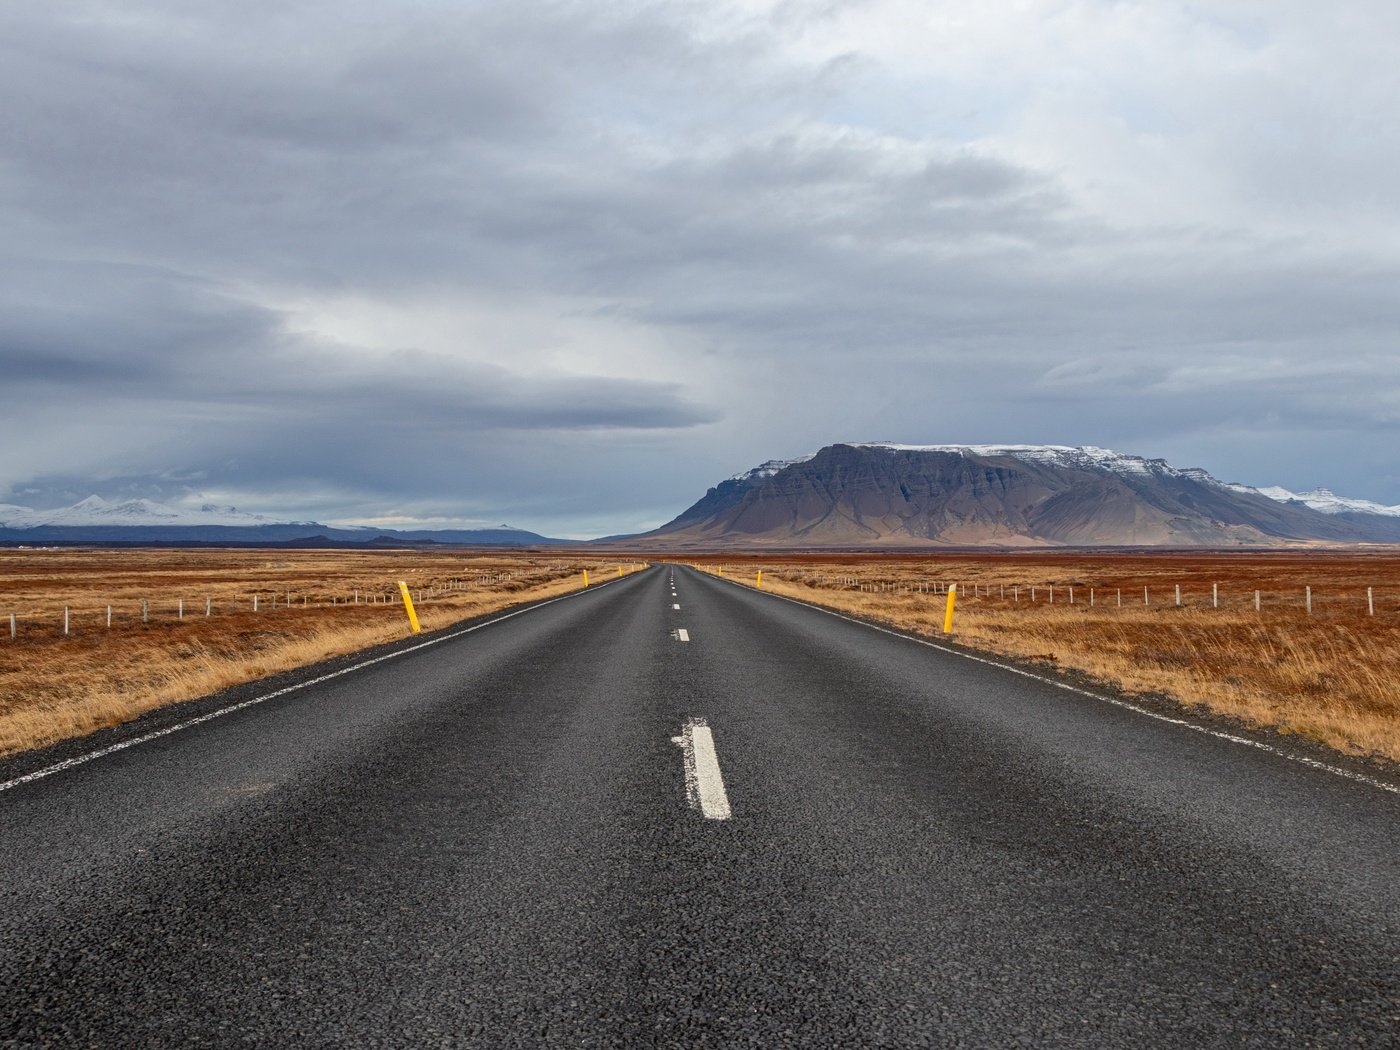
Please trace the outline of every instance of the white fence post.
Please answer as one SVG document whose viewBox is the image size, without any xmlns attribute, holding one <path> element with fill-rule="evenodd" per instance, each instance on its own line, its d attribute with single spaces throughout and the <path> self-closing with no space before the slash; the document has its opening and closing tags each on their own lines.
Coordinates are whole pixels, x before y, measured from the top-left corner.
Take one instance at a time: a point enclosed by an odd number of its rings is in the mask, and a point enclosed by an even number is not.
<svg viewBox="0 0 1400 1050">
<path fill-rule="evenodd" d="M 69 607 L 65 605 L 64 609 L 63 632 L 64 636 L 69 636 Z"/>
<path fill-rule="evenodd" d="M 1212 588 L 1212 594 L 1213 608 L 1218 608 L 1218 583 L 1213 583 Z"/>
<path fill-rule="evenodd" d="M 181 621 L 183 621 L 183 599 L 181 598 L 178 602 L 177 618 Z"/>
<path fill-rule="evenodd" d="M 16 640 L 17 634 L 17 625 L 16 614 L 12 612 L 9 617 L 10 621 L 10 640 L 12 641 Z"/>
<path fill-rule="evenodd" d="M 206 618 L 210 618 L 212 611 L 212 599 L 210 596 L 206 596 Z"/>
<path fill-rule="evenodd" d="M 142 601 L 142 619 L 143 623 L 148 622 L 149 616 L 149 607 L 148 600 L 144 599 Z"/>
<path fill-rule="evenodd" d="M 1254 607 L 1256 612 L 1261 611 L 1261 598 L 1260 591 L 1256 589 L 1254 593 Z"/>
<path fill-rule="evenodd" d="M 109 630 L 112 624 L 112 606 L 109 604 L 106 608 L 106 625 Z"/>
<path fill-rule="evenodd" d="M 1181 598 L 1181 589 L 1178 583 L 1175 587 L 1175 606 L 1180 607 L 1182 603 Z"/>
<path fill-rule="evenodd" d="M 1373 616 L 1374 614 L 1373 589 L 1372 587 L 1368 586 L 1367 591 L 1367 597 L 1368 615 Z"/>
<path fill-rule="evenodd" d="M 1305 599 L 1306 611 L 1308 615 L 1312 615 L 1312 602 L 1311 587 L 1306 585 L 1305 590 Z"/>
</svg>

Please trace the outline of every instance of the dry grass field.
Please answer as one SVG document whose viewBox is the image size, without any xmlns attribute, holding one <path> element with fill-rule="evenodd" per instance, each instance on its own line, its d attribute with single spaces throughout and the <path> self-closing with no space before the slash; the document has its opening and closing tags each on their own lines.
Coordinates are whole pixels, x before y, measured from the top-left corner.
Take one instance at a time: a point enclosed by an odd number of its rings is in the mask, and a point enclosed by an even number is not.
<svg viewBox="0 0 1400 1050">
<path fill-rule="evenodd" d="M 691 558 L 700 567 L 726 566 L 726 576 L 751 585 L 762 568 L 764 588 L 932 637 L 942 637 L 946 585 L 958 584 L 953 640 L 975 648 L 1073 670 L 1128 692 L 1161 694 L 1284 733 L 1299 733 L 1348 753 L 1400 760 L 1400 555 L 1383 553 L 1293 552 L 1289 553 L 1102 555 L 1048 553 L 964 556 L 811 555 Z"/>
<path fill-rule="evenodd" d="M 1400 760 L 1400 554 L 1297 552 L 1274 554 L 993 554 L 958 556 L 807 554 L 683 558 L 750 585 L 761 568 L 764 588 L 933 637 L 941 637 L 946 585 L 959 584 L 954 639 L 967 646 L 1078 671 L 1124 691 L 1159 693 L 1285 733 L 1299 733 L 1343 751 Z M 425 630 L 581 587 L 585 567 L 596 582 L 643 562 L 623 554 L 612 560 L 584 557 L 404 551 L 132 550 L 0 550 L 0 755 L 120 723 L 152 708 L 405 636 L 409 632 L 396 581 L 409 582 Z"/>
<path fill-rule="evenodd" d="M 0 550 L 0 754 L 6 754 L 121 723 L 153 708 L 399 638 L 410 633 L 396 581 L 407 581 L 424 631 L 506 607 L 579 589 L 587 568 L 594 583 L 635 567 L 630 561 L 524 555 L 397 551 L 180 550 Z"/>
</svg>

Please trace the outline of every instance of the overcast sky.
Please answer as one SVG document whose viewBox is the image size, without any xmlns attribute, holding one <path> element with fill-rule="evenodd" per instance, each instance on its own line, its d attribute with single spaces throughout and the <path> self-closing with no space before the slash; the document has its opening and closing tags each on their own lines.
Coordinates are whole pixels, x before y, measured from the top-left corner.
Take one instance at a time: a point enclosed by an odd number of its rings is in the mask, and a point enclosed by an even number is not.
<svg viewBox="0 0 1400 1050">
<path fill-rule="evenodd" d="M 278 517 L 391 524 L 506 522 L 559 536 L 631 531 L 662 523 L 732 472 L 839 441 L 1092 443 L 1208 469 L 1225 479 L 1400 502 L 1400 8 L 1393 0 L 1123 0 L 603 3 L 232 0 L 228 3 L 34 0 L 0 7 L 0 503 L 48 508 L 96 494 L 219 502 Z"/>
</svg>

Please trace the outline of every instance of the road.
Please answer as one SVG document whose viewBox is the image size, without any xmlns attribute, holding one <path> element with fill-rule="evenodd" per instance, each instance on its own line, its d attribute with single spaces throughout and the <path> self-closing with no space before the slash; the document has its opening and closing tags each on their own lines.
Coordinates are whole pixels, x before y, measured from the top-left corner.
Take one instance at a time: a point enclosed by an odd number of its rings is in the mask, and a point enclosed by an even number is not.
<svg viewBox="0 0 1400 1050">
<path fill-rule="evenodd" d="M 0 792 L 0 1041 L 3 1045 L 516 1046 L 1397 1046 L 1400 1038 L 1400 796 L 688 570 L 664 565 Z"/>
</svg>

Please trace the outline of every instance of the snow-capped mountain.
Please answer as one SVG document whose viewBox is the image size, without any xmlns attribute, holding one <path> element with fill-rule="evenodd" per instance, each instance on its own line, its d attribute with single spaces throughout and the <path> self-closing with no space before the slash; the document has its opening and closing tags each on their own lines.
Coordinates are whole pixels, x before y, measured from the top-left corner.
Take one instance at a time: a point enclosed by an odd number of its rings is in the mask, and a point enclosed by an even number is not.
<svg viewBox="0 0 1400 1050">
<path fill-rule="evenodd" d="M 208 525 L 253 526 L 273 524 L 273 520 L 263 516 L 241 512 L 232 507 L 221 507 L 210 504 L 192 508 L 174 506 L 145 499 L 110 501 L 93 495 L 70 507 L 41 511 L 13 505 L 0 505 L 0 527 L 19 529 L 43 526 L 142 526 L 147 525 L 172 526 L 204 526 Z"/>
<path fill-rule="evenodd" d="M 914 445 L 882 441 L 831 445 L 810 456 L 770 461 L 720 482 L 685 512 L 647 537 L 687 546 L 740 543 L 761 545 L 850 546 L 905 544 L 1225 547 L 1275 545 L 1280 542 L 1400 542 L 1400 514 L 1378 504 L 1313 493 L 1300 498 L 1223 483 L 1201 468 L 1177 468 L 1164 461 L 1092 446 L 1022 445 Z"/>
<path fill-rule="evenodd" d="M 1278 486 L 1271 486 L 1254 488 L 1229 482 L 1228 487 L 1236 491 L 1257 493 L 1282 503 L 1298 502 L 1326 514 L 1367 514 L 1391 517 L 1400 517 L 1400 505 L 1387 506 L 1373 501 L 1339 496 L 1324 487 L 1302 493 L 1296 493 Z"/>
<path fill-rule="evenodd" d="M 1076 469 L 1097 469 L 1120 475 L 1161 476 L 1186 478 L 1244 493 L 1259 494 L 1280 503 L 1299 502 L 1323 513 L 1334 514 L 1353 513 L 1400 517 L 1400 505 L 1389 506 L 1369 500 L 1339 496 L 1324 487 L 1300 494 L 1278 486 L 1256 487 L 1221 481 L 1200 467 L 1176 468 L 1163 459 L 1152 459 L 1094 446 L 1029 445 L 1023 444 L 965 444 L 921 445 L 882 441 L 845 443 L 852 447 L 907 452 L 931 452 L 954 453 L 981 458 L 1014 458 L 1025 462 Z M 729 480 L 746 482 L 771 477 L 788 467 L 814 459 L 814 454 L 788 459 L 771 459 L 750 470 L 733 475 Z"/>
</svg>

